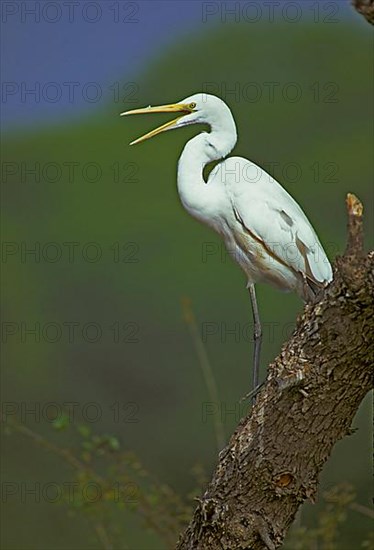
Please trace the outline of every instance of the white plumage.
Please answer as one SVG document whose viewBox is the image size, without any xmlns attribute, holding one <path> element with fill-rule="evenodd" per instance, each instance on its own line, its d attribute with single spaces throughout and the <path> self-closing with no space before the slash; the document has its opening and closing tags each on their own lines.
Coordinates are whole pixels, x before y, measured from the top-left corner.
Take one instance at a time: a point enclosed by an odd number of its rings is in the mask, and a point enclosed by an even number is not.
<svg viewBox="0 0 374 550">
<path fill-rule="evenodd" d="M 255 282 L 262 281 L 285 291 L 295 291 L 305 300 L 311 300 L 316 292 L 333 278 L 330 264 L 314 230 L 301 208 L 279 183 L 263 170 L 249 160 L 239 157 L 229 157 L 223 160 L 233 149 L 237 140 L 236 126 L 230 110 L 222 100 L 209 94 L 200 93 L 191 96 L 175 104 L 133 110 L 122 114 L 135 114 L 157 112 L 177 112 L 180 116 L 143 136 L 131 144 L 138 143 L 165 131 L 199 123 L 208 124 L 211 132 L 202 132 L 187 142 L 178 163 L 178 190 L 183 205 L 191 215 L 212 228 L 221 235 L 229 252 L 245 272 L 251 296 L 255 326 L 255 355 L 254 386 L 257 387 L 261 332 L 254 287 Z M 219 161 L 205 182 L 203 175 L 204 167 L 214 161 Z"/>
</svg>

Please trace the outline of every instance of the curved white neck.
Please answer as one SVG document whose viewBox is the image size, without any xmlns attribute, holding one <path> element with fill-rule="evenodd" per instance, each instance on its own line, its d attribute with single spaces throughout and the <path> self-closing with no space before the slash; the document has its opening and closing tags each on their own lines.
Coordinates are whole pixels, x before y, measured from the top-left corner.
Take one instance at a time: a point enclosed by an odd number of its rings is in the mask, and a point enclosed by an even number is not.
<svg viewBox="0 0 374 550">
<path fill-rule="evenodd" d="M 206 220 L 204 215 L 204 211 L 210 210 L 210 213 L 214 207 L 214 203 L 212 195 L 212 191 L 218 191 L 217 189 L 213 190 L 211 188 L 216 186 L 207 185 L 203 177 L 203 170 L 205 165 L 213 161 L 219 160 L 225 157 L 231 152 L 235 145 L 237 140 L 237 135 L 235 123 L 229 110 L 228 115 L 217 123 L 211 123 L 211 132 L 202 132 L 187 142 L 180 157 L 178 165 L 178 191 L 182 202 L 185 208 L 195 217 Z"/>
</svg>

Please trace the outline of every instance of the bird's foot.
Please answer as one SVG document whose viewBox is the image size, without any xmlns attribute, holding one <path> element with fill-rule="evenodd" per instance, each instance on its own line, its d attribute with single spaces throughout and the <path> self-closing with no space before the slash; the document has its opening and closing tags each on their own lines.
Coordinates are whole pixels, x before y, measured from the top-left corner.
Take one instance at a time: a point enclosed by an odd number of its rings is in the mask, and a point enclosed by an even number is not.
<svg viewBox="0 0 374 550">
<path fill-rule="evenodd" d="M 247 399 L 253 398 L 252 399 L 252 406 L 255 402 L 255 398 L 257 394 L 264 385 L 264 383 L 262 383 L 252 390 L 247 394 L 241 398 L 240 403 L 241 403 Z"/>
</svg>

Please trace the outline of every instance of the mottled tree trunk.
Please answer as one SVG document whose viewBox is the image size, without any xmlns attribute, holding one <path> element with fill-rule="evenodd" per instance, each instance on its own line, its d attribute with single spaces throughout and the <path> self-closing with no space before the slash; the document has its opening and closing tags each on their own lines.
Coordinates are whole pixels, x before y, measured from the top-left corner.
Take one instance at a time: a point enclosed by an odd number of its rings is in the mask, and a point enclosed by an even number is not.
<svg viewBox="0 0 374 550">
<path fill-rule="evenodd" d="M 336 442 L 350 433 L 350 426 L 362 400 L 372 387 L 374 291 L 374 251 L 365 257 L 363 250 L 362 223 L 362 204 L 352 195 L 348 195 L 349 238 L 345 255 L 336 259 L 334 267 L 334 280 L 313 304 L 306 305 L 292 336 L 275 361 L 269 365 L 266 382 L 259 393 L 253 410 L 240 423 L 226 448 L 220 453 L 218 465 L 209 486 L 201 498 L 189 526 L 178 542 L 177 550 L 254 549 L 275 549 L 281 545 L 300 505 L 307 499 L 313 502 L 316 496 L 319 475 Z"/>
</svg>

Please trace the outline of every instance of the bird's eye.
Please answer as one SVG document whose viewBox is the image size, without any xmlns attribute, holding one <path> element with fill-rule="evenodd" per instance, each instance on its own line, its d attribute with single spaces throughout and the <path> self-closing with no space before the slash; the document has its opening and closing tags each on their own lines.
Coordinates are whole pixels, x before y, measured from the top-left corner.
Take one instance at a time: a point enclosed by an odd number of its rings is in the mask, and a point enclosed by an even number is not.
<svg viewBox="0 0 374 550">
<path fill-rule="evenodd" d="M 196 107 L 196 103 L 193 102 L 189 104 L 189 108 L 192 109 L 194 109 Z"/>
</svg>

